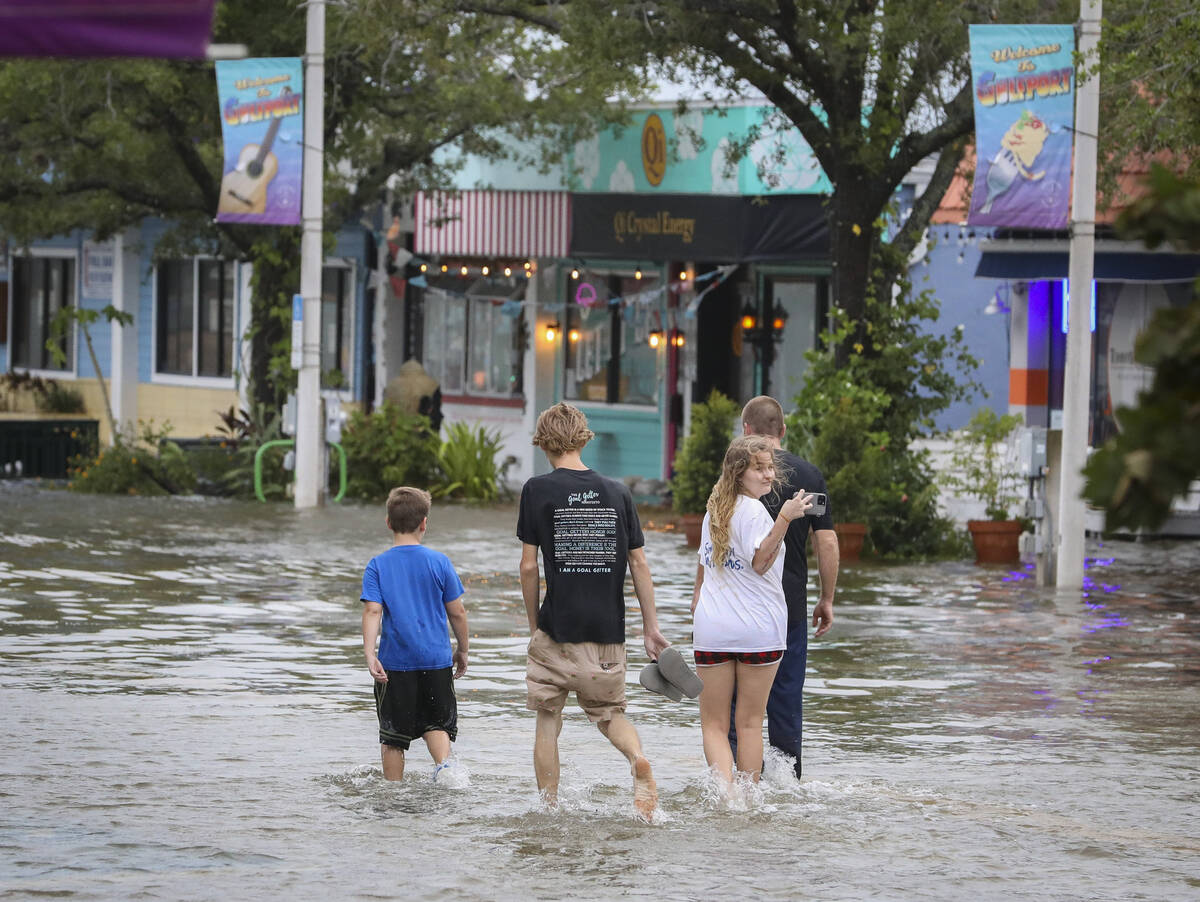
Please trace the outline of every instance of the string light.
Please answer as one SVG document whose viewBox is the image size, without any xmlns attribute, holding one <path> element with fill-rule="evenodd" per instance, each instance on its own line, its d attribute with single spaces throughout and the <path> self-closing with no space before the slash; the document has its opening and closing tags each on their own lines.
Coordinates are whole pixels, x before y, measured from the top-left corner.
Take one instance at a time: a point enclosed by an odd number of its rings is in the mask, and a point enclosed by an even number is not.
<svg viewBox="0 0 1200 902">
<path fill-rule="evenodd" d="M 462 265 L 460 271 L 461 277 L 466 277 L 468 274 L 468 268 L 466 265 Z"/>
<path fill-rule="evenodd" d="M 425 273 L 427 270 L 427 264 L 423 263 L 421 263 L 419 269 L 421 273 Z"/>
<path fill-rule="evenodd" d="M 482 275 L 485 277 L 489 275 L 490 269 L 488 265 L 483 265 L 481 271 Z"/>
<path fill-rule="evenodd" d="M 530 261 L 525 261 L 524 265 L 524 269 L 527 270 L 527 271 L 531 269 L 531 265 L 532 265 Z"/>
<path fill-rule="evenodd" d="M 441 267 L 441 272 L 445 274 L 448 270 L 448 265 L 446 264 L 442 264 Z"/>
<path fill-rule="evenodd" d="M 505 277 L 510 277 L 512 273 L 512 270 L 510 266 L 505 266 L 503 271 Z"/>
</svg>

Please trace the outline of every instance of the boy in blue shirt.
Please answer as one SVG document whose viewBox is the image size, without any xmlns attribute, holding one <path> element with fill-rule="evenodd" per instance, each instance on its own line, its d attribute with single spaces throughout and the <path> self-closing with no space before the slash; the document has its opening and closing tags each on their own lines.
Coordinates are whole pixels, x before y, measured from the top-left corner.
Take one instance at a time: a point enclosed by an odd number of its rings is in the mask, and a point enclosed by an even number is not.
<svg viewBox="0 0 1200 902">
<path fill-rule="evenodd" d="M 386 522 L 394 537 L 393 547 L 371 559 L 364 572 L 361 599 L 364 603 L 362 622 L 364 653 L 373 679 L 384 777 L 390 781 L 403 778 L 406 751 L 414 738 L 423 738 L 435 763 L 434 778 L 446 766 L 457 731 L 457 707 L 452 681 L 467 671 L 468 641 L 467 618 L 462 599 L 464 588 L 447 556 L 422 545 L 432 498 L 425 490 L 400 486 L 389 493 Z M 457 646 L 452 653 L 446 624 L 454 631 Z"/>
</svg>

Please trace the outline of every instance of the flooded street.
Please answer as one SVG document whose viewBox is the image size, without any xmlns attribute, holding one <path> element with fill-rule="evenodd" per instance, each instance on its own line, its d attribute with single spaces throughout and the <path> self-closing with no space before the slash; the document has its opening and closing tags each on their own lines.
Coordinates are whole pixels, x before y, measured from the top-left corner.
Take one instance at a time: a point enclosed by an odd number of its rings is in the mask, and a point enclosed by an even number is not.
<svg viewBox="0 0 1200 902">
<path fill-rule="evenodd" d="M 705 776 L 696 703 L 650 696 L 636 683 L 645 655 L 639 638 L 629 643 L 629 709 L 659 780 L 663 819 L 650 827 L 633 819 L 629 768 L 570 701 L 562 741 L 564 805 L 554 813 L 539 806 L 532 775 L 533 714 L 524 708 L 525 619 L 516 569 L 515 509 L 434 505 L 426 543 L 448 554 L 465 582 L 472 637 L 470 671 L 457 685 L 460 735 L 455 752 L 471 779 L 467 787 L 433 785 L 424 745 L 415 743 L 401 784 L 382 780 L 370 684 L 361 649 L 359 587 L 365 561 L 390 544 L 382 506 L 334 505 L 318 511 L 211 499 L 82 496 L 19 484 L 0 486 L 0 892 L 11 898 L 146 899 L 344 899 L 428 896 L 449 900 L 778 898 L 836 900 L 879 899 L 1196 899 L 1200 890 L 1200 543 L 1089 543 L 1089 585 L 1083 597 L 1036 589 L 1029 571 L 986 569 L 964 562 L 903 566 L 847 566 L 839 581 L 833 632 L 810 644 L 803 782 L 772 760 L 760 793 L 743 811 L 717 805 Z M 690 657 L 688 608 L 695 558 L 674 532 L 646 532 L 663 632 Z M 631 595 L 633 634 L 641 631 Z"/>
</svg>

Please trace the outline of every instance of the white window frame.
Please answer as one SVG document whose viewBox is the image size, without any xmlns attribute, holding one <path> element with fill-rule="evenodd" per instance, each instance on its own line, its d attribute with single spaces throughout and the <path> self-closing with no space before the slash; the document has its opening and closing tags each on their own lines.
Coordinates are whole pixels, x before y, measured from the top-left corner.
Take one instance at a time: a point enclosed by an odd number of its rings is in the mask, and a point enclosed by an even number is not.
<svg viewBox="0 0 1200 902">
<path fill-rule="evenodd" d="M 489 309 L 489 324 L 494 324 L 497 317 L 508 316 L 500 311 L 501 304 L 514 298 L 494 294 L 473 294 L 468 291 L 462 295 L 465 300 L 464 319 L 465 339 L 462 358 L 459 363 L 460 369 L 461 387 L 457 390 L 447 389 L 444 382 L 444 373 L 430 373 L 439 383 L 443 393 L 461 397 L 497 400 L 512 400 L 525 398 L 524 384 L 516 393 L 475 389 L 471 384 L 468 364 L 471 359 L 471 353 L 476 337 L 472 324 L 474 304 L 487 304 Z M 513 355 L 524 371 L 523 351 L 514 348 Z M 490 370 L 492 344 L 487 341 L 487 365 Z M 426 356 L 424 347 L 428 332 L 422 338 L 422 357 Z M 525 314 L 524 309 L 521 316 L 513 318 L 514 323 L 520 322 Z M 442 327 L 443 334 L 445 330 L 443 320 Z M 427 294 L 426 303 L 430 300 Z M 525 322 L 528 329 L 528 318 Z"/>
<path fill-rule="evenodd" d="M 323 260 L 321 278 L 322 306 L 323 311 L 323 298 L 324 270 L 329 269 L 339 269 L 347 272 L 345 302 L 349 310 L 347 343 L 349 349 L 348 372 L 342 372 L 346 383 L 340 388 L 327 388 L 322 384 L 319 390 L 324 397 L 335 397 L 343 401 L 353 401 L 356 382 L 356 349 L 358 304 L 357 303 L 358 291 L 356 262 L 353 258 L 331 257 Z M 318 328 L 321 333 L 319 359 L 324 349 L 323 338 L 323 329 L 319 323 Z M 324 376 L 322 369 L 319 379 Z"/>
<path fill-rule="evenodd" d="M 73 295 L 73 303 L 78 309 L 81 292 L 81 279 L 79 254 L 76 248 L 57 248 L 39 247 L 30 249 L 22 254 L 10 253 L 7 261 L 8 273 L 9 295 L 7 328 L 8 342 L 6 352 L 6 363 L 9 371 L 27 373 L 41 378 L 64 379 L 78 379 L 79 357 L 78 326 L 72 323 L 68 340 L 72 350 L 72 369 L 56 369 L 30 368 L 19 365 L 14 361 L 14 334 L 13 326 L 16 302 L 14 287 L 14 271 L 13 260 L 21 257 L 69 259 L 74 262 Z"/>
<path fill-rule="evenodd" d="M 190 261 L 193 267 L 192 280 L 193 293 L 192 302 L 193 323 L 192 338 L 192 375 L 157 372 L 158 356 L 159 270 L 161 264 L 155 263 L 151 277 L 151 349 L 150 366 L 151 382 L 156 384 L 227 389 L 234 388 L 239 367 L 238 347 L 241 333 L 237 320 L 240 308 L 241 281 L 239 277 L 241 263 L 212 255 L 197 255 L 170 262 Z M 202 376 L 195 373 L 198 366 L 200 333 L 199 324 L 199 265 L 201 261 L 217 261 L 233 267 L 233 300 L 234 321 L 231 325 L 232 340 L 230 350 L 230 360 L 231 372 L 229 376 Z"/>
</svg>

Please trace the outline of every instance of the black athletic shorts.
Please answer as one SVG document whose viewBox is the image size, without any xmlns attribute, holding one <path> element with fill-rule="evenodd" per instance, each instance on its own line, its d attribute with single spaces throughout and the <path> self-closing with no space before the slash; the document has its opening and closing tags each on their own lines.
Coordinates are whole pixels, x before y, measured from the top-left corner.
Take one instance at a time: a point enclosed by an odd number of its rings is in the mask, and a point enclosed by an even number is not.
<svg viewBox="0 0 1200 902">
<path fill-rule="evenodd" d="M 453 742 L 457 735 L 457 708 L 453 685 L 453 669 L 448 667 L 443 669 L 407 671 L 387 671 L 388 679 L 386 683 L 374 682 L 374 692 L 379 725 L 379 739 L 382 744 L 407 749 L 413 739 L 421 738 L 424 733 L 435 730 L 445 731 Z"/>
</svg>

